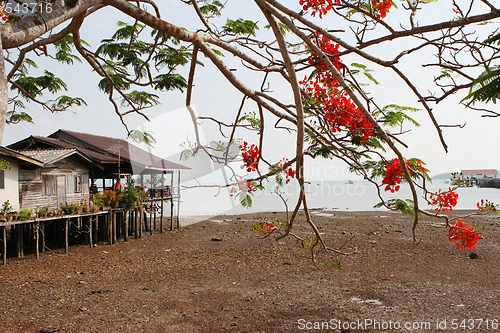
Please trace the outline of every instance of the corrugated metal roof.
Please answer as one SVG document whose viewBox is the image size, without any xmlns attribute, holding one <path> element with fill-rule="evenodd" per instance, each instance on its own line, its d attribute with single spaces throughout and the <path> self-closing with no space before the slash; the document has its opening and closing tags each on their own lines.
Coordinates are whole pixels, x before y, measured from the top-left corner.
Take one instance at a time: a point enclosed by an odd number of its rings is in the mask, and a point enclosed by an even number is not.
<svg viewBox="0 0 500 333">
<path fill-rule="evenodd" d="M 102 136 L 63 130 L 59 130 L 48 137 L 51 138 L 55 138 L 63 141 L 61 137 L 65 135 L 72 137 L 90 146 L 102 151 L 125 160 L 127 160 L 135 164 L 140 165 L 146 168 L 165 170 L 180 170 L 191 169 L 187 167 L 161 158 L 142 149 L 126 141 L 126 140 Z M 75 142 L 69 142 L 75 144 Z"/>
<path fill-rule="evenodd" d="M 59 161 L 75 154 L 76 154 L 87 160 L 89 159 L 75 149 L 34 149 L 32 150 L 25 150 L 21 152 L 21 154 L 28 156 L 44 163 L 45 164 L 51 164 Z"/>
<path fill-rule="evenodd" d="M 0 146 L 0 155 L 8 156 L 16 159 L 36 165 L 41 166 L 43 166 L 43 162 L 40 161 L 31 157 L 24 155 L 15 150 L 6 147 Z"/>
<path fill-rule="evenodd" d="M 35 139 L 46 143 L 54 146 L 55 147 L 59 147 L 71 149 L 76 149 L 82 153 L 102 163 L 118 163 L 118 159 L 112 156 L 107 155 L 96 152 L 89 149 L 83 148 L 73 144 L 59 140 L 59 139 L 47 137 L 37 136 L 31 136 Z"/>
<path fill-rule="evenodd" d="M 475 170 L 463 170 L 461 171 L 463 175 L 496 175 L 498 174 L 498 170 L 494 169 L 479 169 Z"/>
</svg>

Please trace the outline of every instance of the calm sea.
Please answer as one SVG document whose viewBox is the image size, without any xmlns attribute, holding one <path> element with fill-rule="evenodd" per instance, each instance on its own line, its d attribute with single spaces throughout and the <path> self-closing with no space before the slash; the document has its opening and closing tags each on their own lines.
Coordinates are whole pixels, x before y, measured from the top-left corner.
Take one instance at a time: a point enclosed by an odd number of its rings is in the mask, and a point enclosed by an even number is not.
<svg viewBox="0 0 500 333">
<path fill-rule="evenodd" d="M 252 196 L 253 204 L 251 208 L 242 207 L 236 199 L 230 197 L 228 189 L 201 188 L 189 189 L 183 189 L 180 210 L 181 216 L 205 215 L 206 216 L 224 214 L 236 214 L 256 212 L 285 211 L 285 205 L 282 199 L 273 193 L 274 186 L 269 182 L 265 191 L 259 192 Z M 380 202 L 375 187 L 370 183 L 364 180 L 355 180 L 351 184 L 346 181 L 319 181 L 306 184 L 306 189 L 308 196 L 308 208 L 335 210 L 366 211 L 376 210 L 373 206 Z M 474 209 L 481 199 L 487 199 L 496 203 L 500 203 L 500 189 L 471 187 L 471 188 L 458 188 L 459 199 L 456 209 Z M 282 188 L 283 196 L 291 211 L 298 197 L 298 185 L 293 182 Z M 385 199 L 395 198 L 406 199 L 411 197 L 410 190 L 406 184 L 402 184 L 400 191 L 394 194 L 387 192 L 382 193 Z M 428 189 L 435 192 L 439 189 L 448 190 L 450 185 L 443 180 L 436 180 L 428 185 Z M 428 207 L 422 198 L 421 203 L 422 207 Z"/>
</svg>

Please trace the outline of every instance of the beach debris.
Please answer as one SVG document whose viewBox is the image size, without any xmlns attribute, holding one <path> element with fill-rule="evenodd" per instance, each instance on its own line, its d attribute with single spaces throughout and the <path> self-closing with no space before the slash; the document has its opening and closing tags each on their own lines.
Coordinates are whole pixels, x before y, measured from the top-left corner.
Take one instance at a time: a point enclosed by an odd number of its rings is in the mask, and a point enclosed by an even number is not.
<svg viewBox="0 0 500 333">
<path fill-rule="evenodd" d="M 53 333 L 61 331 L 59 329 L 59 328 L 48 326 L 50 327 L 48 327 L 41 329 L 40 328 L 40 333 Z"/>
<path fill-rule="evenodd" d="M 351 303 L 362 304 L 368 304 L 383 307 L 385 307 L 381 301 L 374 299 L 363 300 L 363 299 L 356 297 L 352 297 L 350 300 Z"/>
</svg>

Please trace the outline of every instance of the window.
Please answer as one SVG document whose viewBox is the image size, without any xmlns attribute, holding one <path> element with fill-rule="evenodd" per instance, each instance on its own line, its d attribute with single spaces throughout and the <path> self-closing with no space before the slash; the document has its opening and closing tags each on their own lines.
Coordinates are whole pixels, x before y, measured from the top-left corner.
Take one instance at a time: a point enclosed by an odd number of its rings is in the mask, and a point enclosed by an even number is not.
<svg viewBox="0 0 500 333">
<path fill-rule="evenodd" d="M 42 184 L 43 194 L 48 195 L 53 195 L 57 194 L 57 177 L 54 175 L 43 175 L 42 178 Z"/>
<path fill-rule="evenodd" d="M 82 178 L 81 175 L 75 175 L 74 178 L 74 192 L 77 193 L 81 193 L 82 189 L 81 191 Z"/>
<path fill-rule="evenodd" d="M 4 189 L 5 187 L 5 170 L 1 169 L 3 170 L 0 170 L 0 189 Z"/>
</svg>

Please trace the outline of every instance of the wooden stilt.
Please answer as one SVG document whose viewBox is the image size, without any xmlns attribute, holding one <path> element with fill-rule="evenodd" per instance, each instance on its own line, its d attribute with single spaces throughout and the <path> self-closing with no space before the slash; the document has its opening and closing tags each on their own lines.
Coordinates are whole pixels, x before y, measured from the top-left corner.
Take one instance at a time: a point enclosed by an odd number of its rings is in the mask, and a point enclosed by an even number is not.
<svg viewBox="0 0 500 333">
<path fill-rule="evenodd" d="M 151 209 L 149 219 L 149 227 L 150 235 L 154 234 L 153 233 L 152 224 L 153 208 L 153 202 L 151 202 Z"/>
<path fill-rule="evenodd" d="M 100 230 L 98 220 L 98 216 L 95 216 L 95 219 L 92 215 L 90 218 L 90 219 L 93 224 L 94 222 L 94 226 L 93 228 L 94 232 L 93 239 L 93 243 L 96 244 L 98 243 L 99 236 Z"/>
<path fill-rule="evenodd" d="M 156 229 L 156 214 L 157 216 L 156 212 L 157 208 L 156 210 L 157 207 L 155 206 L 153 217 L 153 227 L 155 231 Z"/>
<path fill-rule="evenodd" d="M 163 233 L 163 222 L 164 206 L 164 202 L 163 197 L 161 201 L 160 212 L 160 233 Z"/>
<path fill-rule="evenodd" d="M 23 226 L 21 225 L 16 225 L 15 227 L 16 239 L 17 237 L 16 243 L 16 247 L 18 259 L 19 258 L 23 257 L 23 236 L 24 238 L 23 231 Z"/>
<path fill-rule="evenodd" d="M 65 219 L 65 253 L 68 254 L 69 250 L 69 218 Z"/>
<path fill-rule="evenodd" d="M 39 258 L 39 226 L 40 226 L 39 222 L 36 222 L 34 226 L 35 228 L 35 238 L 36 256 L 37 261 Z"/>
<path fill-rule="evenodd" d="M 128 241 L 129 221 L 129 216 L 130 211 L 125 211 L 123 225 L 123 238 L 126 243 Z"/>
<path fill-rule="evenodd" d="M 170 231 L 173 231 L 173 212 L 174 208 L 173 210 L 174 205 L 173 203 L 173 199 L 171 196 L 170 201 Z"/>
<path fill-rule="evenodd" d="M 91 249 L 93 246 L 93 220 L 91 216 L 89 219 L 89 233 L 88 231 L 89 237 L 89 245 Z"/>
<path fill-rule="evenodd" d="M 40 225 L 41 231 L 41 241 L 42 253 L 45 252 L 45 247 L 46 249 L 45 242 L 45 222 L 42 221 Z"/>
<path fill-rule="evenodd" d="M 111 210 L 111 215 L 112 233 L 112 244 L 115 244 L 116 242 L 116 211 Z"/>
<path fill-rule="evenodd" d="M 134 235 L 136 239 L 139 238 L 139 234 L 138 217 L 139 212 L 138 208 L 136 208 L 133 215 L 134 217 Z"/>
<path fill-rule="evenodd" d="M 108 214 L 104 215 L 106 216 L 108 231 L 107 230 L 108 236 L 108 244 L 112 245 L 112 218 L 111 211 L 108 216 Z"/>
<path fill-rule="evenodd" d="M 6 227 L 2 227 L 3 241 L 3 265 L 6 265 L 7 253 L 7 244 L 6 231 Z"/>
<path fill-rule="evenodd" d="M 139 238 L 143 237 L 142 236 L 142 228 L 143 214 L 142 209 L 143 209 L 141 205 L 140 210 L 138 213 L 138 224 Z"/>
</svg>

